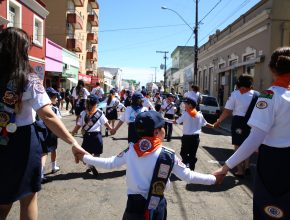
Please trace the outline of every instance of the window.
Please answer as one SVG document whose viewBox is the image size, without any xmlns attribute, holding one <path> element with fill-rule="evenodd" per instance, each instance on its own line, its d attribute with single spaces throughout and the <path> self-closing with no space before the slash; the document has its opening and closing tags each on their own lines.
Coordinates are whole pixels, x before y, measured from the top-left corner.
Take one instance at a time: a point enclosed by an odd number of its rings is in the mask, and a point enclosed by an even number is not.
<svg viewBox="0 0 290 220">
<path fill-rule="evenodd" d="M 8 2 L 7 0 L 7 12 L 9 23 L 8 22 L 7 27 L 15 27 L 22 28 L 22 6 L 17 1 L 13 0 L 9 0 Z"/>
<path fill-rule="evenodd" d="M 33 25 L 34 23 L 33 30 L 33 44 L 34 44 L 41 47 L 43 46 L 43 20 L 38 17 L 35 14 L 34 16 L 34 20 Z"/>
</svg>

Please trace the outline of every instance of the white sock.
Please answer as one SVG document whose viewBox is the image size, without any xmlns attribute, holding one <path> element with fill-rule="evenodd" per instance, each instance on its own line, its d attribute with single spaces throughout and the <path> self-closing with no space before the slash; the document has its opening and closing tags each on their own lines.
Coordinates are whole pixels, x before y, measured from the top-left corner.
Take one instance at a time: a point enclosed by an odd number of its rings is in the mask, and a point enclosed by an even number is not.
<svg viewBox="0 0 290 220">
<path fill-rule="evenodd" d="M 41 171 L 41 178 L 45 177 L 44 176 L 44 166 L 42 166 Z"/>
</svg>

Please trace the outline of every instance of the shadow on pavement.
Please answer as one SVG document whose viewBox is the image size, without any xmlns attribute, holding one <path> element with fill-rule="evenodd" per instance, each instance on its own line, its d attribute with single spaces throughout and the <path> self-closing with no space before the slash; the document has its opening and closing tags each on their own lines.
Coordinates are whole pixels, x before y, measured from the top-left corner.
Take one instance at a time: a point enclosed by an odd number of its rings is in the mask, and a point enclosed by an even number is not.
<svg viewBox="0 0 290 220">
<path fill-rule="evenodd" d="M 78 173 L 73 173 L 59 174 L 54 176 L 50 176 L 48 177 L 50 181 L 68 180 L 73 179 L 81 178 L 86 179 L 91 179 L 102 180 L 116 178 L 123 176 L 126 174 L 126 170 L 123 170 L 119 171 L 114 171 L 102 173 L 100 173 L 100 171 L 98 176 L 92 175 L 94 174 L 84 172 Z"/>
<path fill-rule="evenodd" d="M 225 191 L 237 186 L 242 185 L 244 181 L 237 181 L 235 177 L 231 176 L 226 176 L 223 183 L 219 185 L 209 185 L 191 184 L 187 184 L 186 186 L 186 190 L 191 191 L 201 191 L 216 192 Z"/>
<path fill-rule="evenodd" d="M 214 158 L 218 164 L 223 165 L 226 160 L 234 153 L 234 150 L 232 149 L 217 148 L 213 147 L 206 146 L 202 146 L 204 150 L 205 150 Z M 253 191 L 254 177 L 255 177 L 256 169 L 257 154 L 254 153 L 250 158 L 250 175 L 245 175 L 243 178 L 232 176 L 232 178 L 236 179 L 237 180 L 242 184 L 252 191 Z M 234 175 L 234 174 L 236 171 L 236 169 L 232 169 L 230 172 Z"/>
<path fill-rule="evenodd" d="M 128 138 L 118 138 L 112 137 L 113 142 L 114 141 L 123 140 L 128 140 Z"/>
<path fill-rule="evenodd" d="M 206 134 L 215 135 L 231 136 L 232 135 L 228 132 L 223 132 L 222 134 L 217 130 L 221 128 L 215 129 L 217 128 L 212 128 L 202 127 L 202 132 Z"/>
</svg>

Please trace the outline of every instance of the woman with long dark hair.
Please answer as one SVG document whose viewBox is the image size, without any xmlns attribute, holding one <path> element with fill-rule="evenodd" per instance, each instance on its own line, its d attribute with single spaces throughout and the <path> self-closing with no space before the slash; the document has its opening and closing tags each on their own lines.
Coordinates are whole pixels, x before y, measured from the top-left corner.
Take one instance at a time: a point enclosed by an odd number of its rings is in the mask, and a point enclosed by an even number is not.
<svg viewBox="0 0 290 220">
<path fill-rule="evenodd" d="M 255 220 L 268 219 L 290 219 L 290 159 L 290 134 L 289 136 L 290 125 L 290 47 L 279 48 L 273 52 L 269 65 L 274 81 L 271 87 L 260 94 L 254 109 L 248 123 L 251 128 L 250 134 L 235 153 L 225 162 L 225 165 L 214 173 L 216 175 L 227 174 L 227 172 L 247 158 L 254 152 L 259 149 L 257 164 L 256 169 L 257 169 L 255 181 L 253 201 L 253 216 Z"/>
<path fill-rule="evenodd" d="M 28 35 L 23 30 L 16 28 L 8 28 L 0 31 L 0 67 L 1 71 L 0 78 L 0 180 L 0 219 L 6 219 L 14 201 L 20 201 L 20 219 L 37 219 L 38 210 L 37 207 L 37 193 L 41 188 L 41 147 L 38 135 L 36 131 L 35 120 L 36 113 L 40 116 L 48 127 L 56 134 L 66 142 L 71 145 L 75 155 L 79 152 L 85 152 L 67 130 L 63 124 L 54 113 L 49 105 L 51 102 L 40 80 L 36 74 L 32 73 L 32 69 L 29 64 L 28 51 L 30 47 L 30 41 Z"/>
<path fill-rule="evenodd" d="M 72 93 L 73 98 L 74 96 L 75 110 L 76 120 L 77 122 L 80 116 L 80 114 L 84 109 L 85 111 L 86 105 L 85 107 L 86 103 L 87 96 L 91 95 L 90 94 L 89 92 L 85 87 L 85 85 L 83 80 L 79 80 L 77 85 L 74 89 Z"/>
</svg>

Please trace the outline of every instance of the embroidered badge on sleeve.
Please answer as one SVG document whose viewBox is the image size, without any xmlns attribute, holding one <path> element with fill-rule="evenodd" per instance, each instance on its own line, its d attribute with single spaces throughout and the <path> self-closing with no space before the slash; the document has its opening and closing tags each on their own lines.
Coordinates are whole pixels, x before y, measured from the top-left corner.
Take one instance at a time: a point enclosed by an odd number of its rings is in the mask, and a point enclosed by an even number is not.
<svg viewBox="0 0 290 220">
<path fill-rule="evenodd" d="M 262 92 L 261 92 L 259 96 L 259 98 L 261 98 L 272 99 L 274 95 L 274 92 L 271 90 L 266 90 Z"/>
</svg>

